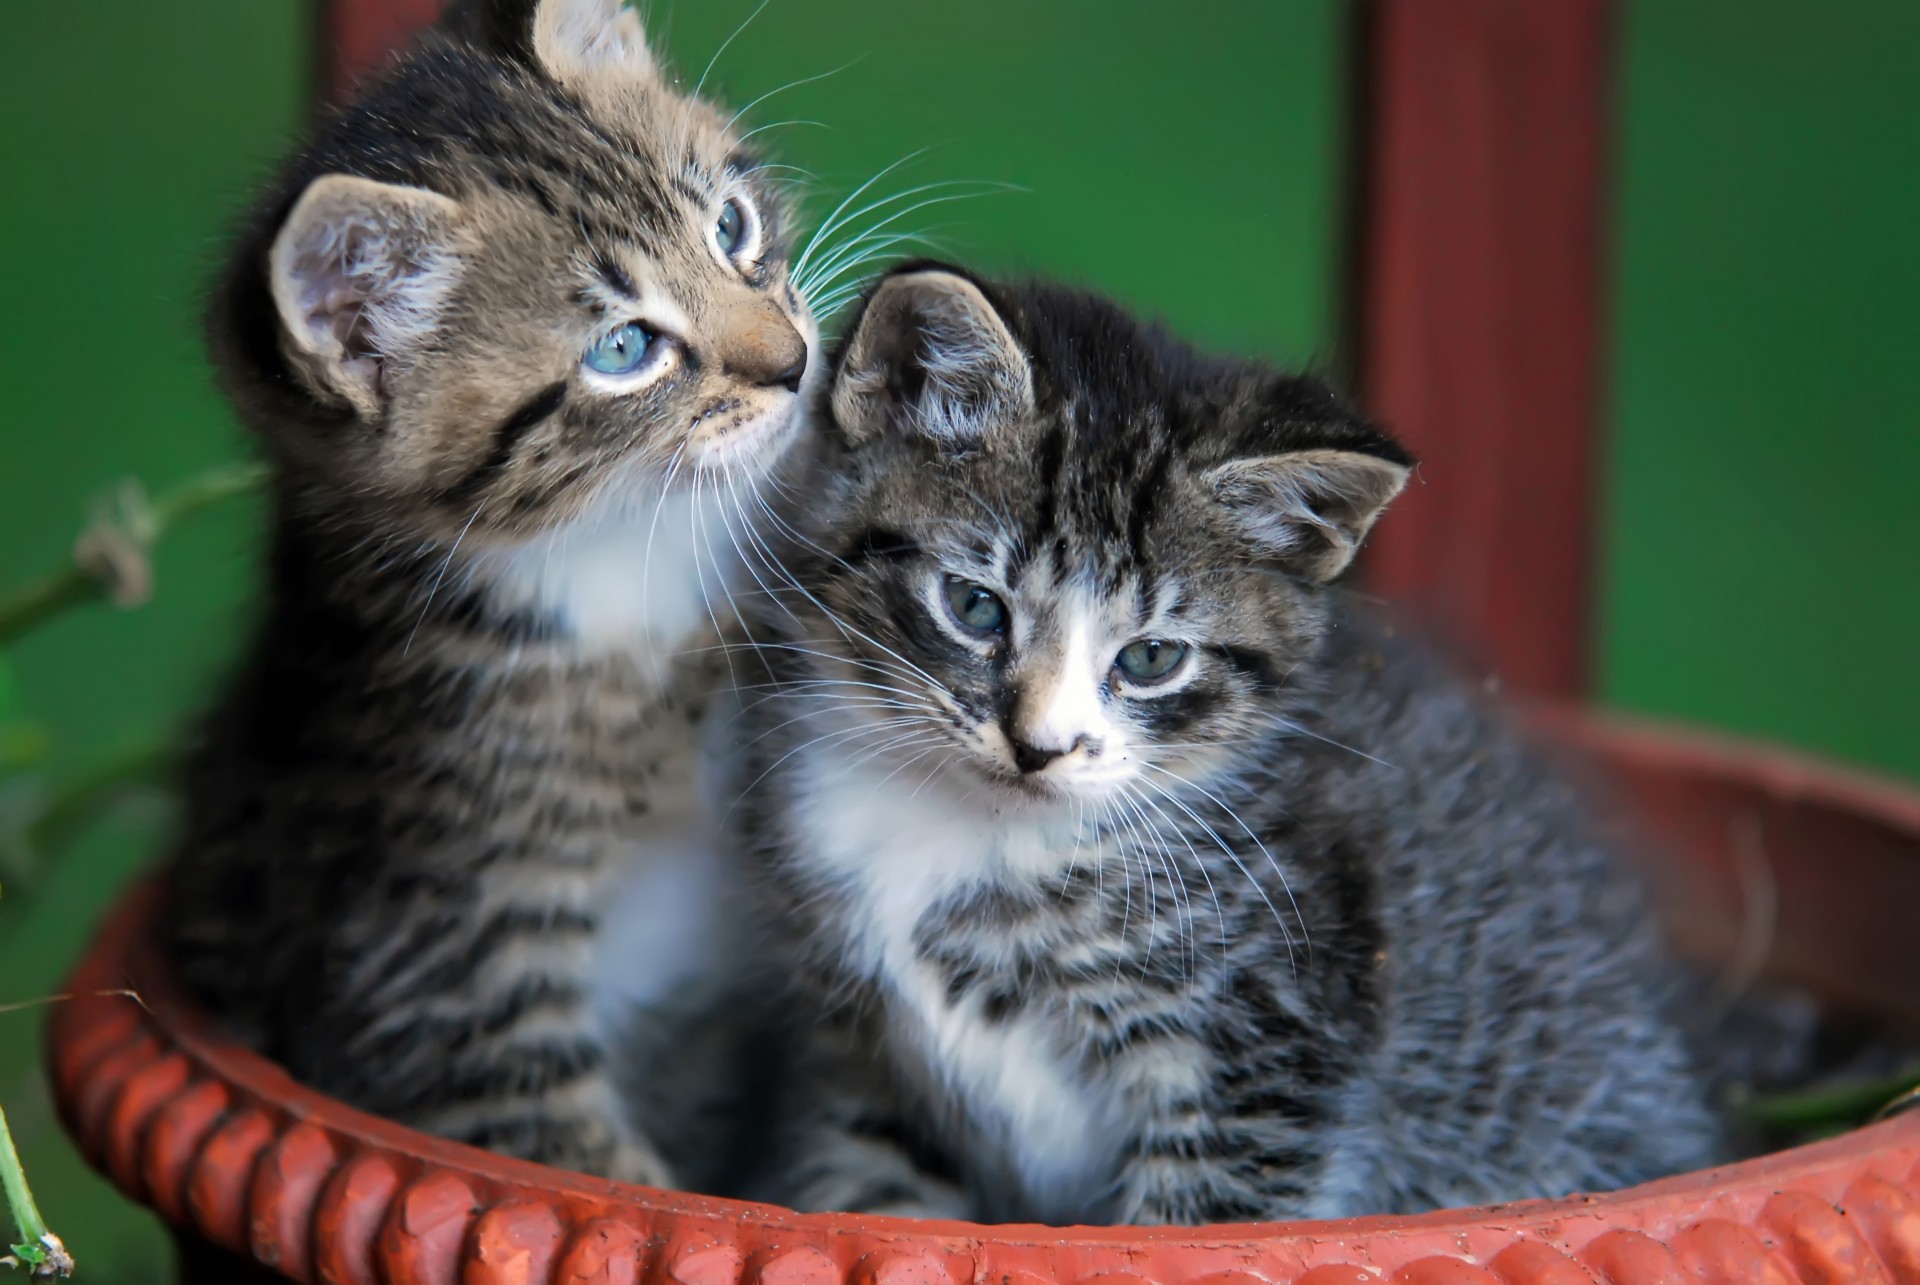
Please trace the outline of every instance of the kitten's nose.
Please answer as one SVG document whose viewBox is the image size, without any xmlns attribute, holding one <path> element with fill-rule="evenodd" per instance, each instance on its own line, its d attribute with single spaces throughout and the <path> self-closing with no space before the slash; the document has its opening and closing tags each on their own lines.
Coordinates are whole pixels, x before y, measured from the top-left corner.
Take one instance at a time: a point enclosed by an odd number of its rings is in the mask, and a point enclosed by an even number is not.
<svg viewBox="0 0 1920 1285">
<path fill-rule="evenodd" d="M 1018 770 L 1024 774 L 1037 773 L 1065 752 L 1061 750 L 1039 747 L 1015 738 L 1011 743 L 1014 762 Z"/>
<path fill-rule="evenodd" d="M 761 301 L 759 305 L 739 308 L 729 320 L 728 332 L 723 340 L 722 368 L 730 375 L 763 387 L 780 386 L 797 393 L 808 364 L 808 352 L 805 340 L 784 313 L 772 301 Z"/>
<path fill-rule="evenodd" d="M 1093 740 L 1083 733 L 1076 738 L 1071 745 L 1063 748 L 1047 747 L 1037 745 L 1017 736 L 1009 736 L 1009 740 L 1015 765 L 1022 774 L 1032 774 L 1042 771 L 1055 760 L 1080 749 L 1093 747 Z"/>
</svg>

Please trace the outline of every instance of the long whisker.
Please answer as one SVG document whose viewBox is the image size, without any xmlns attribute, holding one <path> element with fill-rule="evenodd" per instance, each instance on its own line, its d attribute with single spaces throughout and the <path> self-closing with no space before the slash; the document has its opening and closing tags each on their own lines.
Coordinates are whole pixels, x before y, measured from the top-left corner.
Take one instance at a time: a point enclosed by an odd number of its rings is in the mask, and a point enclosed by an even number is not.
<svg viewBox="0 0 1920 1285">
<path fill-rule="evenodd" d="M 826 617 L 829 623 L 851 640 L 856 637 L 884 653 L 934 688 L 950 697 L 951 693 L 939 679 L 869 634 L 843 621 L 814 594 L 781 568 L 781 573 L 795 589 Z M 778 516 L 763 502 L 763 506 L 772 518 L 784 526 Z"/>
<path fill-rule="evenodd" d="M 1284 872 L 1265 844 L 1233 808 L 1217 795 L 1194 782 L 1162 766 L 1142 760 L 1143 767 L 1169 777 L 1206 798 L 1227 815 L 1254 844 L 1278 879 L 1291 905 L 1296 920 L 1300 925 L 1310 965 L 1313 950 L 1308 927 Z M 1174 795 L 1167 793 L 1166 798 L 1175 799 Z"/>
<path fill-rule="evenodd" d="M 1226 929 L 1223 912 L 1206 866 L 1182 827 L 1152 798 L 1128 785 L 1123 789 L 1141 810 L 1144 820 L 1149 809 L 1159 821 L 1151 826 L 1160 838 L 1168 875 L 1176 890 L 1175 897 L 1182 904 L 1183 922 L 1183 938 L 1187 955 L 1189 980 L 1197 975 L 1199 963 L 1198 915 L 1194 905 L 1194 891 L 1188 880 L 1179 874 L 1180 864 L 1171 844 L 1166 838 L 1168 832 L 1189 850 L 1193 868 L 1197 870 L 1206 886 L 1220 922 L 1223 957 L 1226 950 Z"/>
<path fill-rule="evenodd" d="M 921 148 L 895 161 L 878 171 L 850 193 L 815 232 L 789 270 L 790 277 L 799 277 L 804 273 L 809 257 L 815 248 L 837 225 L 835 220 L 865 192 L 886 175 L 925 154 L 929 149 Z"/>
<path fill-rule="evenodd" d="M 662 510 L 666 504 L 683 461 L 689 440 L 683 439 L 673 452 L 658 488 L 656 501 L 644 543 L 641 569 L 642 609 L 651 619 L 651 582 L 652 562 L 651 555 Z"/>
<path fill-rule="evenodd" d="M 834 257 L 815 266 L 808 284 L 809 290 L 819 294 L 839 279 L 867 264 L 886 257 L 893 246 L 902 244 L 937 245 L 927 234 L 953 225 L 945 224 L 934 228 L 880 235 L 880 228 L 867 229 L 848 239 L 834 253 Z M 839 259 L 843 252 L 857 249 L 863 252 L 844 263 Z"/>
<path fill-rule="evenodd" d="M 750 557 L 734 527 L 732 520 L 723 509 L 722 521 L 740 562 L 762 591 L 793 620 L 798 624 L 798 618 L 782 597 L 769 587 L 761 576 L 755 558 Z M 748 544 L 754 543 L 751 527 L 743 508 L 733 478 L 729 475 L 724 479 L 732 500 L 733 516 L 738 516 L 748 527 Z"/>
<path fill-rule="evenodd" d="M 760 783 L 794 756 L 817 745 L 840 740 L 894 730 L 895 725 L 889 719 L 873 723 L 824 733 L 794 746 L 771 764 L 741 791 L 742 798 L 750 794 Z"/>
<path fill-rule="evenodd" d="M 870 800 L 888 782 L 905 769 L 920 761 L 939 748 L 939 740 L 936 736 L 928 746 L 896 766 L 876 783 L 869 795 Z M 877 753 L 868 757 L 878 757 Z M 889 745 L 888 749 L 895 748 Z"/>
<path fill-rule="evenodd" d="M 876 728 L 893 729 L 926 722 L 923 717 L 916 714 L 891 716 L 860 723 L 856 726 L 861 729 Z M 817 717 L 818 711 L 810 710 L 786 719 L 763 730 L 756 736 L 746 742 L 747 746 L 755 745 L 789 726 Z M 825 733 L 806 744 L 813 744 L 830 737 L 834 733 Z M 863 708 L 853 703 L 836 707 L 847 710 Z"/>
<path fill-rule="evenodd" d="M 806 647 L 800 644 L 769 641 L 760 641 L 749 643 L 725 643 L 710 647 L 685 649 L 681 655 L 692 656 L 714 651 L 784 651 L 845 665 L 857 671 L 905 681 L 919 681 L 921 676 L 875 660 L 845 656 Z"/>
<path fill-rule="evenodd" d="M 839 267 L 822 283 L 811 285 L 806 295 L 809 305 L 817 318 L 830 319 L 846 304 L 864 292 L 871 283 L 870 267 L 896 262 L 905 257 L 906 252 L 902 247 L 913 246 L 924 252 L 951 256 L 951 246 L 944 240 L 920 233 L 900 233 L 877 240 L 860 255 Z"/>
<path fill-rule="evenodd" d="M 1142 959 L 1142 971 L 1150 964 L 1157 921 L 1157 896 L 1154 890 L 1143 837 L 1130 813 L 1124 806 L 1124 796 L 1116 794 L 1113 798 L 1120 823 L 1125 826 L 1133 841 L 1131 845 L 1124 842 L 1115 844 L 1116 855 L 1120 857 L 1126 882 L 1127 916 L 1131 916 L 1133 895 L 1132 864 L 1128 855 L 1129 845 L 1138 851 L 1142 869 L 1146 876 L 1149 911 L 1145 950 Z M 1124 916 L 1120 939 L 1125 942 L 1127 920 Z"/>
<path fill-rule="evenodd" d="M 465 536 L 479 516 L 486 502 L 483 498 L 458 534 L 430 585 L 426 599 L 406 642 L 403 646 L 403 657 L 408 655 L 413 642 L 430 609 L 435 596 Z"/>
<path fill-rule="evenodd" d="M 1300 735 L 1353 754 L 1377 765 L 1396 771 L 1400 770 L 1397 766 L 1357 748 L 1343 743 L 1313 731 L 1280 715 L 1269 715 L 1271 721 L 1278 727 L 1288 732 Z"/>
<path fill-rule="evenodd" d="M 1260 898 L 1274 919 L 1289 947 L 1289 958 L 1297 976 L 1298 964 L 1293 959 L 1292 934 L 1285 921 L 1260 882 L 1247 867 L 1237 852 L 1219 833 L 1215 828 L 1186 803 L 1167 789 L 1152 781 L 1140 777 L 1142 783 L 1153 789 L 1196 823 L 1221 852 L 1232 862 Z"/>
<path fill-rule="evenodd" d="M 726 127 L 729 131 L 748 112 L 754 107 L 776 95 L 801 86 L 823 80 L 850 68 L 865 59 L 864 54 L 840 66 L 825 72 L 795 80 L 762 94 L 737 111 L 728 122 Z"/>
<path fill-rule="evenodd" d="M 1020 190 L 1012 185 L 984 181 L 944 180 L 917 186 L 878 200 L 847 216 L 841 223 L 849 222 L 898 202 L 941 189 L 969 185 L 986 189 L 982 191 L 951 192 L 921 200 L 896 211 L 871 225 L 860 236 L 869 236 L 922 209 L 959 200 L 972 199 L 999 191 Z M 815 275 L 830 268 L 859 241 L 857 237 L 853 242 L 844 243 L 815 265 Z M 811 282 L 814 277 L 800 278 Z"/>
<path fill-rule="evenodd" d="M 761 2 L 717 48 L 707 64 L 689 97 L 697 99 L 700 95 L 706 80 L 721 57 L 734 41 L 763 11 L 772 0 L 761 0 Z"/>
<path fill-rule="evenodd" d="M 1183 881 L 1179 878 L 1172 852 L 1163 835 L 1130 789 L 1123 787 L 1120 793 L 1122 799 L 1134 813 L 1142 829 L 1151 842 L 1147 855 L 1156 859 L 1160 872 L 1166 876 L 1169 894 L 1173 902 L 1176 950 L 1187 965 L 1187 974 L 1190 978 L 1197 967 L 1197 957 L 1193 949 L 1191 925 L 1192 921 L 1191 905 Z"/>
<path fill-rule="evenodd" d="M 702 489 L 696 475 L 690 514 L 690 544 L 696 576 L 701 592 L 702 600 L 716 637 L 725 640 L 726 634 L 717 617 L 701 558 L 703 544 L 701 495 Z M 730 686 L 737 690 L 739 678 L 734 665 L 731 651 L 722 652 L 728 668 Z M 725 572 L 715 559 L 713 570 L 725 590 Z M 706 550 L 711 557 L 711 546 Z M 735 613 L 738 620 L 739 614 L 736 606 Z M 728 603 L 733 604 L 729 594 Z"/>
<path fill-rule="evenodd" d="M 767 123 L 738 135 L 738 141 L 743 143 L 760 133 L 774 129 L 795 126 L 807 126 L 823 128 L 832 128 L 827 123 L 816 120 L 799 118 Z"/>
</svg>

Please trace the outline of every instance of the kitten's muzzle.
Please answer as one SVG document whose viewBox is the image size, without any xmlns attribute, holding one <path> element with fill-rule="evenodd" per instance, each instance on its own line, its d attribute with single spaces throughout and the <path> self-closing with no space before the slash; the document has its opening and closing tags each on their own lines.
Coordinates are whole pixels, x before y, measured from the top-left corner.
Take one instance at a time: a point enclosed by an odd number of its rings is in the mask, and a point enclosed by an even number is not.
<svg viewBox="0 0 1920 1285">
<path fill-rule="evenodd" d="M 763 300 L 734 309 L 721 341 L 721 365 L 726 374 L 760 387 L 780 387 L 797 394 L 808 365 L 809 354 L 806 340 L 781 308 L 771 301 Z"/>
</svg>

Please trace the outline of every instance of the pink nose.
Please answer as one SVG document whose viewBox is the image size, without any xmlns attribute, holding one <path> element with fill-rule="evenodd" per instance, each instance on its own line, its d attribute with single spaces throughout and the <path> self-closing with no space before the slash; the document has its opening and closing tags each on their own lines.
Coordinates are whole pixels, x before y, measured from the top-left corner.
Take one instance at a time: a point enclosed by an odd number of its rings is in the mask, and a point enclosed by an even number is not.
<svg viewBox="0 0 1920 1285">
<path fill-rule="evenodd" d="M 780 386 L 797 392 L 807 367 L 809 354 L 805 340 L 784 313 L 772 302 L 764 302 L 761 306 L 739 310 L 732 319 L 727 334 L 721 339 L 722 369 L 732 376 L 762 387 Z"/>
</svg>

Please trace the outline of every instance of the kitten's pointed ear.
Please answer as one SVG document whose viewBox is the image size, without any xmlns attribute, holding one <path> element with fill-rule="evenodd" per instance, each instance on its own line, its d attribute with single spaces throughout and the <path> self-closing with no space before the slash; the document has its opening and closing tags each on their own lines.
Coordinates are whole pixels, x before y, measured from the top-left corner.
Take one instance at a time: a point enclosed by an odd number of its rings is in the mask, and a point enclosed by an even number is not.
<svg viewBox="0 0 1920 1285">
<path fill-rule="evenodd" d="M 1035 404 L 1028 362 L 1017 340 L 979 287 L 954 272 L 916 269 L 886 279 L 868 302 L 836 376 L 831 398 L 833 416 L 850 441 L 859 443 L 892 426 L 919 433 L 943 444 L 964 447 L 978 441 L 992 425 L 1030 414 Z"/>
<path fill-rule="evenodd" d="M 347 401 L 364 420 L 377 420 L 383 412 L 389 366 L 409 360 L 430 339 L 460 270 L 452 239 L 460 211 L 458 203 L 433 191 L 336 174 L 319 177 L 302 193 L 272 245 L 269 257 L 270 290 L 287 336 L 288 355 L 316 391 Z"/>
<path fill-rule="evenodd" d="M 1348 566 L 1375 521 L 1404 486 L 1411 471 L 1406 464 L 1367 453 L 1337 449 L 1310 449 L 1283 454 L 1232 461 L 1209 470 L 1203 479 L 1262 555 L 1282 562 L 1314 582 L 1329 582 Z"/>
<path fill-rule="evenodd" d="M 532 50 L 540 65 L 558 82 L 574 85 L 608 75 L 627 78 L 652 77 L 656 69 L 639 14 L 623 0 L 538 0 L 533 15 Z"/>
</svg>

